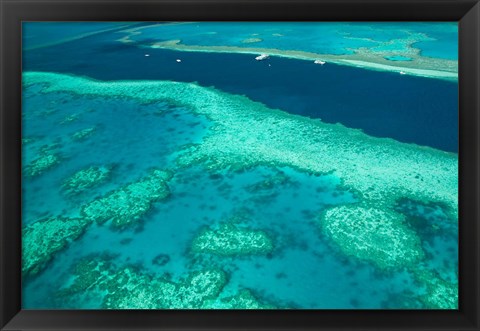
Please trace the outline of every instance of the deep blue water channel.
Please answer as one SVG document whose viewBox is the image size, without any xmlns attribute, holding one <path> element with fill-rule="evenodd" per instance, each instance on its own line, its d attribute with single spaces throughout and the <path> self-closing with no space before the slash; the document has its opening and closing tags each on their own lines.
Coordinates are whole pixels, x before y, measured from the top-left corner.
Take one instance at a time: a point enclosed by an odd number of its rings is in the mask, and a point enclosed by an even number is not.
<svg viewBox="0 0 480 331">
<path fill-rule="evenodd" d="M 47 71 L 80 75 L 102 80 L 168 80 L 198 83 L 203 86 L 212 86 L 229 93 L 245 95 L 272 108 L 278 108 L 291 113 L 317 118 L 330 123 L 341 123 L 348 127 L 361 129 L 371 136 L 392 138 L 402 142 L 413 143 L 452 152 L 458 152 L 458 83 L 443 80 L 402 75 L 392 72 L 381 72 L 331 64 L 316 65 L 309 61 L 273 57 L 265 61 L 255 61 L 255 55 L 218 53 L 183 52 L 146 48 L 133 44 L 126 45 L 116 41 L 120 36 L 114 32 L 107 32 L 93 36 L 24 53 L 23 71 Z"/>
</svg>

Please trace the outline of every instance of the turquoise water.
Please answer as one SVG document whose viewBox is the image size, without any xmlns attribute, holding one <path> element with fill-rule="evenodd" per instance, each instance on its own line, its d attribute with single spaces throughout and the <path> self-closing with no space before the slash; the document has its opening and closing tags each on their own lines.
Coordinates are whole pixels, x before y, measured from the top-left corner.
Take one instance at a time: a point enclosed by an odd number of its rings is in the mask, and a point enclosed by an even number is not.
<svg viewBox="0 0 480 331">
<path fill-rule="evenodd" d="M 434 43 L 427 41 L 423 41 L 415 43 L 413 47 L 418 47 L 421 51 L 422 55 L 427 57 L 438 58 L 453 59 L 458 58 L 458 49 L 452 49 L 451 45 L 451 41 L 447 40 L 441 40 L 441 41 Z M 456 36 L 452 36 L 449 38 L 456 40 Z"/>
<path fill-rule="evenodd" d="M 81 37 L 99 33 L 105 31 L 115 29 L 124 28 L 136 25 L 131 23 L 125 22 L 76 22 L 73 24 L 70 22 L 38 22 L 34 24 L 22 24 L 23 48 L 24 50 L 31 49 L 35 49 L 48 46 L 70 40 L 77 39 Z"/>
<path fill-rule="evenodd" d="M 183 43 L 188 45 L 225 46 L 244 46 L 290 50 L 300 50 L 334 54 L 348 54 L 353 52 L 347 48 L 356 48 L 376 45 L 374 41 L 366 40 L 361 38 L 349 37 L 351 29 L 347 28 L 341 23 L 326 24 L 310 22 L 298 23 L 294 26 L 290 23 L 280 22 L 261 22 L 250 24 L 238 23 L 224 24 L 220 22 L 207 22 L 200 24 L 194 23 L 174 25 L 161 25 L 140 30 L 142 34 L 132 37 L 136 42 L 147 42 L 155 40 L 164 40 L 181 39 Z M 260 40 L 256 42 L 247 42 L 251 38 Z M 341 43 L 337 42 L 339 36 L 344 36 Z M 158 36 L 166 36 L 159 39 Z"/>
<path fill-rule="evenodd" d="M 452 44 L 456 43 L 458 39 L 458 29 L 456 25 L 450 25 L 442 26 L 439 25 L 435 26 L 430 26 L 427 34 L 435 40 L 429 41 L 421 41 L 417 43 L 413 44 L 413 46 L 419 48 L 421 51 L 421 55 L 434 58 L 458 59 L 458 47 L 452 47 Z"/>
<path fill-rule="evenodd" d="M 73 213 L 78 206 L 78 201 L 86 200 L 87 196 L 67 197 L 63 191 L 58 189 L 65 178 L 86 167 L 96 165 L 113 165 L 113 181 L 94 192 L 94 196 L 105 193 L 119 185 L 128 183 L 152 167 L 168 165 L 168 154 L 186 142 L 194 142 L 201 137 L 201 128 L 209 124 L 186 114 L 163 114 L 161 120 L 161 131 L 157 131 L 157 117 L 165 111 L 171 112 L 171 106 L 164 104 L 140 105 L 134 102 L 121 100 L 106 103 L 104 99 L 79 97 L 67 94 L 56 94 L 36 95 L 34 87 L 31 95 L 28 89 L 24 95 L 24 107 L 23 136 L 36 139 L 24 146 L 23 157 L 23 164 L 29 164 L 38 154 L 39 149 L 46 145 L 55 145 L 55 150 L 60 153 L 62 160 L 61 165 L 44 174 L 41 178 L 33 178 L 25 183 L 23 198 L 28 207 L 24 212 L 24 223 L 28 224 L 46 213 L 69 215 Z M 91 127 L 95 128 L 93 136 L 77 142 L 71 137 L 78 131 Z M 70 115 L 78 115 L 77 119 L 72 122 L 61 124 Z M 147 138 L 138 131 L 139 127 L 153 135 Z M 130 169 L 135 163 L 135 170 Z M 132 160 L 143 160 L 137 163 Z"/>
<path fill-rule="evenodd" d="M 414 49 L 418 49 L 421 55 L 426 57 L 451 60 L 458 60 L 458 27 L 456 22 L 404 22 L 398 23 L 386 22 L 251 22 L 247 24 L 240 22 L 231 22 L 227 24 L 220 22 L 184 22 L 180 24 L 164 23 L 153 24 L 129 22 L 37 22 L 35 23 L 23 23 L 22 28 L 24 49 L 35 49 L 79 39 L 104 32 L 115 31 L 115 41 L 125 37 L 135 44 L 142 45 L 150 45 L 156 42 L 180 40 L 182 44 L 205 46 L 233 46 L 245 48 L 259 48 L 310 52 L 322 54 L 344 55 L 353 54 L 363 49 L 378 52 L 392 52 L 397 54 L 409 54 Z"/>
<path fill-rule="evenodd" d="M 350 23 L 340 22 L 336 23 L 306 22 L 258 22 L 247 24 L 241 22 L 225 24 L 221 22 L 203 22 L 201 23 L 190 23 L 152 26 L 137 30 L 140 34 L 131 35 L 131 39 L 138 43 L 151 43 L 155 41 L 162 41 L 180 39 L 182 44 L 191 45 L 214 46 L 233 46 L 289 50 L 298 50 L 323 54 L 352 54 L 360 48 L 367 48 L 376 51 L 391 51 L 403 53 L 409 51 L 408 46 L 414 42 L 422 42 L 413 45 L 420 48 L 425 56 L 437 57 L 456 60 L 457 56 L 454 45 L 457 38 L 457 23 L 432 23 L 428 24 L 420 23 Z M 434 41 L 422 41 L 430 38 L 439 39 Z"/>
<path fill-rule="evenodd" d="M 352 195 L 335 189 L 340 180 L 331 175 L 313 177 L 288 168 L 258 168 L 244 173 L 233 174 L 226 172 L 214 177 L 200 169 L 192 169 L 178 173 L 171 184 L 173 199 L 155 207 L 144 220 L 141 227 L 121 232 L 112 231 L 107 227 L 92 226 L 81 239 L 76 241 L 65 251 L 57 255 L 54 262 L 38 277 L 27 282 L 24 289 L 24 307 L 75 308 L 97 308 L 99 298 L 94 297 L 84 302 L 58 300 L 53 294 L 58 288 L 58 284 L 68 283 L 72 266 L 80 259 L 101 252 L 116 255 L 114 261 L 120 264 L 135 264 L 154 274 L 170 273 L 175 278 L 181 278 L 189 269 L 193 259 L 188 253 L 190 242 L 201 227 L 217 222 L 237 213 L 246 213 L 252 219 L 251 226 L 268 230 L 279 244 L 278 252 L 271 257 L 213 258 L 207 264 L 220 266 L 233 271 L 227 290 L 245 287 L 253 289 L 264 299 L 286 307 L 345 308 L 360 308 L 365 305 L 372 308 L 388 307 L 388 298 L 411 288 L 412 280 L 408 273 L 401 273 L 393 278 L 378 273 L 371 265 L 343 259 L 327 244 L 315 225 L 315 214 L 322 206 L 354 202 Z M 24 114 L 33 120 L 25 121 L 24 136 L 40 137 L 49 124 L 58 128 L 47 139 L 40 138 L 42 143 L 62 141 L 62 152 L 66 159 L 61 165 L 37 180 L 25 181 L 24 203 L 28 206 L 24 220 L 27 225 L 47 210 L 53 214 L 74 215 L 80 201 L 85 201 L 135 179 L 150 167 L 167 167 L 170 161 L 165 156 L 179 144 L 198 141 L 209 123 L 182 113 L 182 109 L 163 104 L 141 105 L 121 100 L 109 100 L 98 98 L 77 98 L 64 94 L 50 94 L 38 96 L 34 87 L 31 95 L 27 89 Z M 74 170 L 95 164 L 113 164 L 117 165 L 111 182 L 86 195 L 69 199 L 55 189 L 66 176 Z M 284 185 L 253 192 L 248 188 L 280 172 L 287 174 L 290 182 Z M 67 139 L 78 130 L 96 123 L 103 124 L 93 135 L 81 144 L 72 143 Z M 156 266 L 151 261 L 159 254 L 167 254 L 171 260 L 164 266 Z M 80 114 L 80 118 L 75 122 L 60 127 L 57 123 L 70 114 Z M 47 116 L 33 112 L 46 104 L 54 112 Z M 25 148 L 26 163 L 30 150 L 35 147 L 33 143 Z"/>
<path fill-rule="evenodd" d="M 293 155 L 290 163 L 260 162 L 253 167 L 233 168 L 251 155 L 229 155 L 228 149 L 236 137 L 226 138 L 220 121 L 193 108 L 188 91 L 158 100 L 146 100 L 142 96 L 150 87 L 147 81 L 135 98 L 105 96 L 79 90 L 72 92 L 44 90 L 46 85 L 24 85 L 22 121 L 23 199 L 23 226 L 29 229 L 53 216 L 85 219 L 84 206 L 119 190 L 128 195 L 117 199 L 135 200 L 135 194 L 126 193 L 125 187 L 149 175 L 153 169 L 166 169 L 173 175 L 166 183 L 170 195 L 152 203 L 131 225 L 116 229 L 110 219 L 104 223 L 88 220 L 84 225 L 83 234 L 75 237 L 55 230 L 54 240 L 69 243 L 53 252 L 37 274 L 24 274 L 22 308 L 27 309 L 105 309 L 105 290 L 91 285 L 88 290 L 61 295 L 79 281 L 88 284 L 90 280 L 75 269 L 83 261 L 101 258 L 118 267 L 133 266 L 138 273 L 180 284 L 187 275 L 205 268 L 222 269 L 227 276 L 218 298 L 233 296 L 240 290 L 248 288 L 258 302 L 280 308 L 311 309 L 455 309 L 447 297 L 433 303 L 422 297 L 432 292 L 430 282 L 423 280 L 426 271 L 434 273 L 441 292 L 458 282 L 458 230 L 455 212 L 436 200 L 443 192 L 433 192 L 421 201 L 394 201 L 395 210 L 384 201 L 372 201 L 347 186 L 336 170 L 323 173 L 302 169 Z M 68 23 L 29 23 L 24 31 L 24 71 L 54 72 L 97 79 L 114 84 L 126 80 L 174 81 L 181 85 L 198 81 L 197 89 L 213 86 L 227 98 L 241 95 L 281 112 L 269 114 L 273 123 L 271 134 L 285 122 L 306 123 L 340 123 L 345 126 L 329 124 L 328 131 L 343 130 L 351 139 L 345 146 L 345 163 L 356 155 L 361 166 L 361 154 L 347 154 L 348 148 L 356 145 L 357 129 L 363 130 L 367 137 L 389 137 L 377 140 L 379 150 L 386 140 L 417 154 L 408 154 L 415 162 L 429 166 L 432 158 L 447 165 L 456 164 L 457 114 L 457 83 L 429 78 L 402 76 L 394 73 L 331 65 L 322 66 L 287 58 L 258 62 L 246 54 L 190 53 L 158 49 L 146 50 L 142 46 L 154 41 L 180 38 L 184 44 L 219 46 L 245 45 L 336 54 L 353 54 L 355 49 L 365 47 L 394 54 L 386 57 L 391 62 L 409 62 L 410 57 L 396 54 L 409 51 L 404 41 L 414 34 L 425 34 L 440 41 L 423 41 L 422 55 L 455 60 L 453 37 L 457 28 L 454 23 L 241 23 L 226 24 L 205 22 L 174 25 L 165 24 L 143 29 L 132 45 L 119 43 L 123 23 L 81 24 L 70 30 Z M 321 227 L 322 213 L 343 206 L 354 206 L 366 203 L 402 214 L 404 226 L 418 238 L 422 260 L 385 270 L 378 261 L 345 253 L 347 249 Z M 194 252 L 193 243 L 203 231 L 226 223 L 261 232 L 273 242 L 271 251 L 255 254 L 238 253 L 228 256 Z M 89 167 L 108 167 L 108 178 L 77 194 L 68 193 L 63 185 L 68 178 Z M 216 138 L 216 144 L 227 151 L 188 165 L 178 163 L 179 157 L 201 155 L 194 149 Z M 45 153 L 58 154 L 58 163 L 29 178 L 26 171 Z M 330 142 L 312 136 L 303 140 L 316 154 L 327 153 Z M 270 153 L 289 154 L 289 143 L 297 141 L 296 131 L 285 131 L 285 149 Z M 247 141 L 244 146 L 252 146 L 252 155 L 265 155 L 263 141 Z M 232 106 L 231 111 L 240 119 L 249 120 L 247 112 Z M 141 300 L 133 289 L 127 300 Z M 211 166 L 224 161 L 232 167 Z M 371 174 L 390 170 L 371 168 Z M 263 40 L 244 43 L 249 37 Z M 448 177 L 455 181 L 458 175 L 452 172 Z M 51 248 L 51 241 L 39 245 Z"/>
</svg>

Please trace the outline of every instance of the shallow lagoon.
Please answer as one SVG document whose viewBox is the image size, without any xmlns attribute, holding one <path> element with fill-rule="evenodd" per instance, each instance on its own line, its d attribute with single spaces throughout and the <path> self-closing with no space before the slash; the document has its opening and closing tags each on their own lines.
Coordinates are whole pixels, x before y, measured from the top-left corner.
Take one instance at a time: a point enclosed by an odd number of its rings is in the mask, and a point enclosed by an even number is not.
<svg viewBox="0 0 480 331">
<path fill-rule="evenodd" d="M 185 166 L 185 160 L 214 151 L 209 149 L 189 152 L 191 144 L 202 144 L 215 138 L 215 129 L 223 134 L 222 123 L 209 116 L 192 110 L 191 92 L 198 90 L 199 95 L 219 97 L 233 105 L 238 101 L 235 97 L 180 84 L 178 88 L 185 88 L 184 103 L 173 93 L 172 99 L 146 100 L 140 96 L 146 92 L 139 92 L 138 99 L 101 95 L 102 88 L 93 88 L 98 95 L 83 88 L 73 93 L 69 89 L 77 84 L 75 78 L 34 75 L 28 76 L 42 84 L 53 84 L 59 91 L 47 91 L 43 85 L 26 83 L 24 91 L 24 166 L 30 165 L 43 153 L 55 153 L 60 156 L 58 164 L 45 168 L 39 175 L 24 179 L 24 225 L 28 226 L 47 216 L 82 217 L 83 206 L 149 176 L 153 168 L 171 170 L 174 176 L 168 181 L 169 197 L 152 202 L 151 208 L 130 226 L 118 229 L 108 222 L 99 225 L 94 218 L 86 223 L 83 235 L 55 253 L 40 274 L 26 277 L 23 308 L 115 308 L 115 302 L 105 289 L 116 285 L 115 270 L 132 265 L 133 274 L 163 279 L 165 283 L 188 288 L 187 275 L 207 269 L 220 268 L 228 275 L 218 296 L 202 302 L 205 308 L 236 307 L 228 297 L 236 296 L 241 289 L 248 289 L 254 297 L 233 300 L 239 305 L 243 302 L 249 308 L 259 307 L 341 309 L 384 308 L 450 308 L 454 306 L 445 298 L 424 299 L 435 284 L 447 292 L 456 282 L 457 250 L 455 213 L 447 213 L 442 204 L 396 209 L 407 218 L 403 222 L 418 236 L 424 256 L 419 267 L 403 266 L 391 269 L 381 269 L 376 262 L 349 256 L 322 228 L 320 215 L 326 210 L 345 205 L 354 205 L 364 198 L 344 185 L 335 172 L 321 174 L 292 166 L 276 164 L 261 164 L 243 169 L 234 167 L 251 161 L 235 154 L 234 138 L 220 141 L 227 147 L 223 154 Z M 153 50 L 145 57 L 145 50 L 127 46 L 99 46 L 111 37 L 108 33 L 81 39 L 82 43 L 97 45 L 63 61 L 52 61 L 60 46 L 67 55 L 74 44 L 43 48 L 41 55 L 50 54 L 50 60 L 41 60 L 39 53 L 26 55 L 26 70 L 66 72 L 107 80 L 138 79 L 190 81 L 195 67 L 198 73 L 196 79 L 203 87 L 212 85 L 225 92 L 241 94 L 272 107 L 309 117 L 324 118 L 327 113 L 320 115 L 300 111 L 301 107 L 313 107 L 316 100 L 301 102 L 308 93 L 297 92 L 296 103 L 279 98 L 282 84 L 296 85 L 280 78 L 310 70 L 305 61 L 274 59 L 265 63 L 254 62 L 249 55 L 206 54 Z M 331 79 L 337 74 L 339 86 L 348 83 L 351 78 L 372 75 L 371 85 L 387 89 L 382 81 L 421 87 L 428 96 L 419 108 L 436 112 L 448 124 L 456 95 L 455 83 L 431 79 L 333 66 L 315 66 Z M 274 247 L 261 254 L 238 254 L 230 256 L 192 252 L 192 242 L 207 229 L 214 230 L 226 223 L 246 231 L 260 231 L 270 238 Z M 82 193 L 72 195 L 62 190 L 62 183 L 82 168 L 111 165 L 108 178 Z M 113 266 L 98 286 L 85 280 L 78 286 L 79 274 L 75 269 L 83 258 L 107 260 Z M 350 110 L 343 118 L 333 113 L 331 122 L 339 121 L 349 127 L 347 120 L 375 104 L 373 90 L 370 98 L 329 96 L 331 106 L 351 102 Z M 455 155 L 413 145 L 400 144 L 400 151 L 408 150 L 432 159 L 418 160 L 419 164 L 440 161 L 455 168 Z M 231 76 L 212 73 L 211 67 L 200 66 L 210 58 L 225 59 L 223 68 L 241 64 Z M 432 126 L 428 128 L 438 133 L 431 144 L 453 143 L 442 132 L 456 133 L 456 125 Z M 267 90 L 270 84 L 250 86 L 255 70 L 279 88 Z M 277 127 L 303 120 L 274 112 L 271 116 L 279 121 Z M 85 56 L 85 52 L 92 52 L 98 60 L 76 67 L 74 60 Z M 142 65 L 120 68 L 116 62 L 126 63 L 136 56 Z M 409 101 L 419 99 L 414 89 L 402 88 Z M 427 107 L 438 87 L 451 92 L 435 94 L 438 106 Z M 130 276 L 129 281 L 139 292 L 145 289 L 135 281 L 137 276 Z M 429 132 L 411 128 L 419 140 Z M 244 115 L 245 121 L 249 121 L 257 106 L 253 106 Z M 282 68 L 275 76 L 269 70 L 268 64 Z M 430 272 L 436 273 L 435 282 L 424 282 Z M 390 137 L 396 133 L 390 128 L 383 135 L 373 131 L 378 136 Z M 83 293 L 72 290 L 81 285 L 91 289 Z M 180 55 L 185 66 L 180 68 L 174 60 Z M 156 90 L 145 80 L 143 91 Z M 456 182 L 456 173 L 452 172 L 446 180 Z M 376 115 L 366 122 L 383 122 Z M 233 115 L 242 118 L 242 113 L 232 108 Z M 320 139 L 311 146 L 325 147 Z M 83 87 L 94 86 L 92 82 L 82 81 Z M 113 82 L 111 91 L 123 85 Z M 73 292 L 67 297 L 60 292 L 65 290 Z M 291 141 L 296 141 L 297 133 L 291 133 Z M 269 155 L 258 152 L 259 159 Z M 337 127 L 324 127 L 336 131 Z"/>
</svg>

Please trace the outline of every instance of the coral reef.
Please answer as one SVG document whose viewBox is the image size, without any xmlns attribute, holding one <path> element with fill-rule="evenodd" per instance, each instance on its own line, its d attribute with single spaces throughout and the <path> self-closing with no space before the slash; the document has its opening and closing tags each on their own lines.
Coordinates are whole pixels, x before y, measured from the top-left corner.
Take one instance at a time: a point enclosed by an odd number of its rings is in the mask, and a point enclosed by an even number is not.
<svg viewBox="0 0 480 331">
<path fill-rule="evenodd" d="M 172 40 L 160 41 L 153 43 L 152 48 L 157 49 L 165 49 L 178 51 L 220 53 L 248 53 L 253 55 L 260 54 L 268 54 L 272 56 L 284 57 L 302 60 L 314 61 L 320 59 L 327 62 L 373 70 L 408 73 L 410 75 L 455 81 L 458 81 L 458 65 L 457 61 L 438 58 L 423 57 L 418 49 L 411 48 L 411 50 L 404 53 L 368 49 L 364 48 L 360 48 L 351 54 L 346 54 L 338 55 L 296 50 L 284 50 L 275 48 L 253 47 L 256 43 L 242 43 L 250 47 L 240 46 L 223 46 L 189 45 L 183 44 L 180 40 L 174 39 Z M 409 61 L 392 61 L 385 58 L 386 56 L 393 54 L 399 55 L 406 54 L 412 59 Z"/>
<path fill-rule="evenodd" d="M 412 266 L 424 257 L 420 242 L 415 232 L 405 225 L 404 216 L 395 212 L 368 206 L 354 204 L 330 208 L 325 211 L 319 221 L 324 232 L 344 254 L 369 261 L 381 268 L 386 268 Z"/>
<path fill-rule="evenodd" d="M 325 211 L 319 225 L 337 248 L 345 254 L 369 261 L 382 269 L 409 267 L 421 260 L 424 256 L 417 235 L 406 223 L 404 217 L 396 211 L 398 201 L 405 199 L 419 202 L 424 204 L 433 203 L 443 206 L 448 212 L 449 222 L 456 223 L 458 214 L 458 156 L 454 154 L 412 144 L 401 143 L 392 139 L 371 137 L 359 130 L 350 129 L 338 124 L 330 124 L 268 108 L 243 96 L 232 95 L 191 83 L 160 81 L 143 81 L 101 82 L 61 74 L 31 72 L 23 74 L 25 85 L 41 84 L 41 93 L 60 92 L 81 93 L 85 95 L 130 98 L 142 103 L 157 102 L 161 100 L 174 100 L 188 110 L 211 121 L 211 125 L 200 143 L 187 145 L 177 153 L 177 166 L 181 168 L 199 166 L 215 172 L 248 169 L 259 166 L 280 167 L 287 166 L 312 175 L 329 173 L 339 178 L 341 189 L 351 191 L 359 202 L 355 205 L 334 207 Z M 141 202 L 125 188 L 83 207 L 83 214 L 102 223 L 110 218 L 119 223 L 129 223 L 147 211 L 151 204 L 150 191 L 141 195 Z M 237 245 L 230 246 L 227 241 L 215 240 L 215 229 L 206 231 L 211 242 L 202 246 L 205 251 L 226 246 L 230 252 L 239 249 Z"/>
<path fill-rule="evenodd" d="M 243 40 L 242 39 L 242 43 L 256 43 L 264 41 L 260 38 L 248 38 Z"/>
<path fill-rule="evenodd" d="M 220 269 L 208 269 L 194 272 L 176 282 L 163 278 L 158 278 L 139 271 L 129 266 L 118 268 L 106 259 L 93 258 L 81 261 L 75 268 L 75 277 L 73 283 L 67 288 L 58 293 L 63 296 L 80 295 L 86 291 L 100 290 L 103 294 L 102 308 L 111 309 L 190 309 L 203 307 L 205 301 L 215 299 L 220 293 L 227 281 L 226 274 Z"/>
<path fill-rule="evenodd" d="M 96 127 L 90 127 L 76 132 L 72 135 L 72 139 L 76 140 L 80 140 L 85 139 L 90 136 L 96 131 Z"/>
<path fill-rule="evenodd" d="M 37 176 L 42 174 L 46 171 L 60 163 L 61 158 L 58 154 L 53 152 L 49 150 L 39 152 L 40 156 L 25 166 L 23 172 L 24 176 L 28 177 L 32 177 Z"/>
<path fill-rule="evenodd" d="M 209 300 L 204 303 L 203 308 L 212 309 L 277 309 L 274 305 L 269 304 L 260 302 L 253 294 L 250 290 L 246 289 L 241 289 L 235 295 L 215 300 Z"/>
<path fill-rule="evenodd" d="M 63 187 L 67 193 L 72 194 L 76 194 L 84 191 L 105 181 L 109 177 L 111 169 L 110 167 L 102 166 L 100 167 L 96 166 L 92 166 L 85 169 L 80 170 L 64 181 Z"/>
<path fill-rule="evenodd" d="M 457 224 L 452 223 L 449 219 L 455 219 L 454 211 L 452 211 L 446 206 L 432 202 L 423 202 L 403 199 L 397 202 L 399 204 L 395 207 L 396 211 L 405 215 L 407 223 L 421 236 L 426 239 L 434 239 L 436 235 L 446 235 L 448 234 L 456 236 L 457 232 Z"/>
<path fill-rule="evenodd" d="M 79 120 L 80 116 L 80 114 L 74 114 L 67 116 L 59 123 L 62 124 L 68 124 Z"/>
<path fill-rule="evenodd" d="M 245 190 L 250 193 L 260 193 L 280 188 L 284 185 L 292 184 L 291 180 L 286 174 L 281 171 L 277 171 L 279 172 L 274 175 L 270 176 L 263 180 L 247 186 Z"/>
<path fill-rule="evenodd" d="M 423 217 L 430 221 L 441 220 L 446 221 L 450 218 L 456 218 L 454 211 L 449 210 L 448 206 L 445 206 L 440 203 L 431 202 L 427 202 L 408 200 L 403 199 L 403 200 L 398 201 L 398 205 L 397 208 L 403 213 L 409 216 L 416 217 Z"/>
<path fill-rule="evenodd" d="M 252 255 L 253 254 L 269 254 L 274 248 L 273 242 L 264 231 L 247 229 L 230 223 L 225 223 L 220 225 L 217 229 L 210 228 L 203 231 L 192 241 L 192 251 L 196 253 L 207 253 L 224 256 Z"/>
<path fill-rule="evenodd" d="M 67 218 L 58 216 L 41 219 L 23 228 L 22 233 L 22 272 L 23 276 L 32 276 L 38 274 L 48 263 L 52 259 L 54 254 L 63 249 L 72 241 L 81 236 L 89 223 L 88 220 L 77 218 Z"/>
<path fill-rule="evenodd" d="M 153 25 L 139 27 L 122 31 L 126 35 L 118 41 L 125 43 L 135 43 L 148 41 L 149 47 L 179 51 L 192 52 L 258 54 L 268 54 L 274 56 L 313 61 L 320 58 L 329 63 L 360 67 L 367 69 L 397 72 L 401 71 L 409 74 L 451 80 L 456 80 L 458 75 L 458 61 L 451 59 L 447 59 L 425 56 L 422 51 L 421 43 L 435 40 L 422 29 L 403 30 L 403 33 L 392 39 L 377 38 L 378 34 L 374 32 L 376 28 L 372 25 L 369 33 L 365 37 L 352 36 L 352 31 L 343 29 L 329 32 L 342 38 L 338 46 L 344 45 L 345 49 L 338 49 L 334 53 L 320 47 L 315 47 L 316 40 L 306 47 L 296 44 L 295 40 L 309 38 L 323 30 L 312 26 L 309 31 L 310 36 L 299 35 L 285 23 L 279 23 L 276 28 L 280 33 L 271 33 L 259 27 L 254 30 L 262 33 L 252 33 L 250 38 L 246 38 L 239 43 L 236 38 L 226 38 L 222 36 L 226 31 L 221 26 L 210 32 L 214 37 L 195 41 L 182 39 L 182 29 L 171 25 Z M 144 39 L 143 33 L 151 34 L 153 30 L 157 31 L 157 35 L 170 35 L 169 41 L 157 38 L 151 39 Z M 385 57 L 408 57 L 411 61 L 391 61 Z M 282 42 L 271 42 L 284 36 L 288 37 Z M 319 33 L 318 41 L 324 38 Z M 261 40 L 263 44 L 256 44 Z M 457 47 L 452 43 L 451 47 Z M 358 41 L 362 41 L 360 46 Z M 286 40 L 294 42 L 290 43 Z"/>
<path fill-rule="evenodd" d="M 137 223 L 144 214 L 149 211 L 154 202 L 164 199 L 169 196 L 170 192 L 166 182 L 172 177 L 171 173 L 160 170 L 154 170 L 150 175 L 136 182 L 131 183 L 109 193 L 105 196 L 89 203 L 85 205 L 81 208 L 81 215 L 89 219 L 94 220 L 101 224 L 109 220 L 112 221 L 111 225 L 116 228 L 122 228 Z"/>
<path fill-rule="evenodd" d="M 415 279 L 421 284 L 425 284 L 426 288 L 426 293 L 420 296 L 420 300 L 427 309 L 458 309 L 458 281 L 448 281 L 443 279 L 435 272 L 423 269 L 417 269 L 414 273 Z"/>
<path fill-rule="evenodd" d="M 110 219 L 113 227 L 122 228 L 135 222 L 150 209 L 152 203 L 168 196 L 169 192 L 166 182 L 172 175 L 166 171 L 154 170 L 150 175 L 137 182 L 132 183 L 110 193 L 106 197 L 95 200 L 83 206 L 81 210 L 81 218 L 52 217 L 39 220 L 25 227 L 22 234 L 23 246 L 22 252 L 23 256 L 23 276 L 35 275 L 50 261 L 55 253 L 63 249 L 70 242 L 78 238 L 92 221 L 96 221 L 101 224 Z M 107 168 L 90 167 L 81 171 L 67 180 L 65 186 L 70 192 L 77 192 L 103 181 L 107 173 Z"/>
</svg>

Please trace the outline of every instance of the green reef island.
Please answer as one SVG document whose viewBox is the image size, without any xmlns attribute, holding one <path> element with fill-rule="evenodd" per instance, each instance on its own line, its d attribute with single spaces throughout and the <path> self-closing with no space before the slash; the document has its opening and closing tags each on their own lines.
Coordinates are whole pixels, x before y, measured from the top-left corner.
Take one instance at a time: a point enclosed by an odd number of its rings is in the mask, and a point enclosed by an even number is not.
<svg viewBox="0 0 480 331">
<path fill-rule="evenodd" d="M 317 23 L 204 23 L 143 23 L 98 26 L 98 33 L 83 25 L 52 40 L 42 40 L 26 49 L 23 77 L 23 227 L 22 238 L 23 306 L 27 309 L 458 309 L 458 150 L 447 134 L 458 135 L 452 116 L 456 116 L 457 71 L 455 25 L 444 23 Z M 307 86 L 315 78 L 315 89 L 335 85 L 337 91 L 317 99 Z M 65 62 L 33 54 L 33 50 L 53 56 L 63 49 Z M 400 101 L 389 100 L 375 87 L 394 90 Z M 204 68 L 182 70 L 201 55 Z M 226 75 L 218 66 L 233 68 L 237 76 Z M 411 119 L 416 118 L 426 130 L 417 130 Z M 303 69 L 315 76 L 302 82 Z M 90 56 L 74 53 L 80 44 Z M 28 23 L 26 34 L 42 23 Z M 55 29 L 55 22 L 38 30 Z M 431 113 L 438 114 L 439 121 L 432 121 Z M 284 85 L 273 82 L 284 78 Z"/>
</svg>

